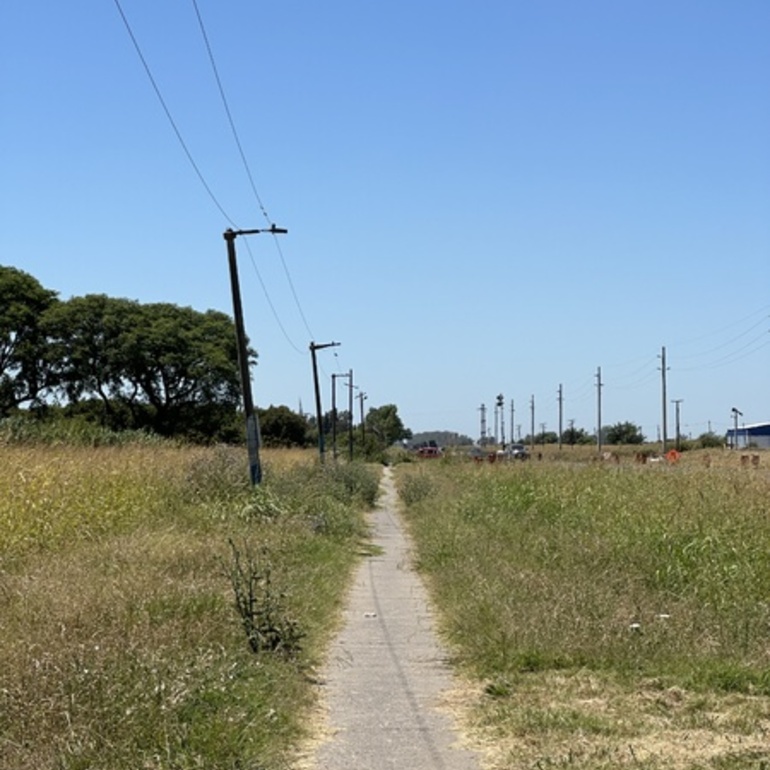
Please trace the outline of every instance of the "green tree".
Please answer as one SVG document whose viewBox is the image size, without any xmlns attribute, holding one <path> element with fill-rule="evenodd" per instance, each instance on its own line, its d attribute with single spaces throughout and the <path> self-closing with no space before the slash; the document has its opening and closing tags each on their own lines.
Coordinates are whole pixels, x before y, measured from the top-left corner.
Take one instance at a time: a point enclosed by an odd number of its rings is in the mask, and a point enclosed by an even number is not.
<svg viewBox="0 0 770 770">
<path fill-rule="evenodd" d="M 645 440 L 640 427 L 630 422 L 622 422 L 603 428 L 606 443 L 615 445 L 626 444 L 642 444 Z"/>
<path fill-rule="evenodd" d="M 590 444 L 594 442 L 595 438 L 589 434 L 585 429 L 572 427 L 563 432 L 562 437 L 563 442 L 569 445 L 579 445 Z"/>
<path fill-rule="evenodd" d="M 140 394 L 140 399 L 151 407 L 152 428 L 162 434 L 188 433 L 192 423 L 202 416 L 213 418 L 236 409 L 240 398 L 240 392 L 234 324 L 226 314 L 211 310 L 201 313 L 190 308 L 166 303 L 141 305 L 138 322 L 127 334 L 125 377 L 133 390 Z M 209 425 L 204 429 L 209 433 L 214 426 Z M 196 432 L 205 426 L 195 425 Z"/>
<path fill-rule="evenodd" d="M 291 410 L 286 406 L 271 406 L 266 409 L 259 410 L 260 429 L 263 442 L 266 446 L 279 447 L 306 446 L 308 442 L 308 422 L 303 416 Z"/>
<path fill-rule="evenodd" d="M 125 423 L 126 416 L 131 414 L 124 408 L 138 402 L 138 388 L 130 383 L 127 377 L 132 329 L 142 322 L 141 308 L 137 302 L 124 299 L 117 299 L 99 294 L 73 298 L 59 303 L 46 314 L 45 327 L 50 340 L 52 365 L 56 371 L 60 390 L 70 404 L 99 399 L 103 405 L 102 422 L 114 429 L 133 427 Z M 123 420 L 117 420 L 118 412 L 123 414 Z"/>
<path fill-rule="evenodd" d="M 145 427 L 164 435 L 182 434 L 195 438 L 225 439 L 231 436 L 240 394 L 234 326 L 228 315 L 215 311 L 202 312 L 165 303 L 143 305 L 132 300 L 111 298 L 104 295 L 88 295 L 61 303 L 46 319 L 62 394 L 72 403 L 98 398 L 104 406 L 103 421 L 111 428 Z"/>
<path fill-rule="evenodd" d="M 398 441 L 411 438 L 412 432 L 406 428 L 398 415 L 397 407 L 393 403 L 376 408 L 371 408 L 368 412 L 365 419 L 365 427 L 368 434 L 374 435 L 381 446 L 386 447 L 391 445 Z"/>
<path fill-rule="evenodd" d="M 13 409 L 23 404 L 37 401 L 53 383 L 47 359 L 47 346 L 44 332 L 41 328 L 41 320 L 48 309 L 57 302 L 56 293 L 46 289 L 32 276 L 16 268 L 0 265 L 0 416 L 5 416 Z"/>
<path fill-rule="evenodd" d="M 724 436 L 720 436 L 711 431 L 700 434 L 697 440 L 698 445 L 703 448 L 720 448 L 726 446 L 726 440 Z"/>
</svg>

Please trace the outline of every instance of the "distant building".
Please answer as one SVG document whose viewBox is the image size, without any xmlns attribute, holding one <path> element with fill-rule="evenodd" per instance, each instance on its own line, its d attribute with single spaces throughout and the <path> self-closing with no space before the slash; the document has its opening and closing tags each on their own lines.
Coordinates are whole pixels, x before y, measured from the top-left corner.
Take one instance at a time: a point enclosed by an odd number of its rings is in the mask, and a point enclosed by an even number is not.
<svg viewBox="0 0 770 770">
<path fill-rule="evenodd" d="M 770 448 L 770 422 L 740 426 L 736 431 L 733 427 L 727 431 L 726 438 L 727 445 L 732 448 L 741 449 L 752 447 L 763 448 Z"/>
</svg>

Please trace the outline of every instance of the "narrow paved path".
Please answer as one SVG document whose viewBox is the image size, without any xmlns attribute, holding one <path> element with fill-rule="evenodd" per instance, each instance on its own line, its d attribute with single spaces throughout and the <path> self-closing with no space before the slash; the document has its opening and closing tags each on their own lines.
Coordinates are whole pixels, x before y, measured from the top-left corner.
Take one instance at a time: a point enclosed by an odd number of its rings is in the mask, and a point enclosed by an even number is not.
<svg viewBox="0 0 770 770">
<path fill-rule="evenodd" d="M 409 546 L 397 509 L 398 502 L 390 468 L 384 469 L 380 500 L 372 515 L 373 543 L 383 551 L 367 558 L 357 573 L 341 633 L 333 646 L 323 675 L 329 734 L 328 739 L 318 747 L 309 765 L 316 770 L 383 770 L 388 767 L 403 770 L 479 770 L 478 757 L 457 745 L 459 738 L 449 716 L 439 710 L 440 694 L 453 686 L 435 633 L 424 587 L 410 565 Z"/>
</svg>

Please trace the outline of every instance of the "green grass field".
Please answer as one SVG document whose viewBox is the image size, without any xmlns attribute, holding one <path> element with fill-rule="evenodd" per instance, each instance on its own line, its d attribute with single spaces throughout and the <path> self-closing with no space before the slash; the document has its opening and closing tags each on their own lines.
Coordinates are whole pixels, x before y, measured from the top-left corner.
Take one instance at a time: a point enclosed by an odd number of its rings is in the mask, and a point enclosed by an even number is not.
<svg viewBox="0 0 770 770">
<path fill-rule="evenodd" d="M 247 483 L 245 452 L 160 446 L 89 447 L 3 445 L 0 472 L 0 769 L 5 770 L 188 770 L 270 770 L 287 767 L 308 729 L 305 717 L 313 699 L 311 668 L 319 662 L 331 634 L 364 528 L 362 512 L 373 505 L 378 474 L 362 465 L 322 469 L 305 454 L 266 453 L 264 485 L 254 490 Z M 235 610 L 236 588 L 252 603 Z"/>
<path fill-rule="evenodd" d="M 416 546 L 418 564 L 439 607 L 442 628 L 457 665 L 469 681 L 469 720 L 495 768 L 713 768 L 737 770 L 770 768 L 770 481 L 766 469 L 740 466 L 736 457 L 716 464 L 694 454 L 675 465 L 638 465 L 628 458 L 619 463 L 569 462 L 553 457 L 526 463 L 493 464 L 454 460 L 401 465 L 398 481 Z"/>
</svg>

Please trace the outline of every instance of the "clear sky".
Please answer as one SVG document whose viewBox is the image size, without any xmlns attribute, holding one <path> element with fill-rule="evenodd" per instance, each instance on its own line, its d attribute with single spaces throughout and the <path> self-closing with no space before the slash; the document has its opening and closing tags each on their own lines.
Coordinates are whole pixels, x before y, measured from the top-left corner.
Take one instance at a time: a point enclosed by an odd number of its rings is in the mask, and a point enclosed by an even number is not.
<svg viewBox="0 0 770 770">
<path fill-rule="evenodd" d="M 557 390 L 563 386 L 563 422 L 593 432 L 597 418 L 597 372 L 601 366 L 602 424 L 632 421 L 653 439 L 662 425 L 661 352 L 666 346 L 668 435 L 674 435 L 674 400 L 680 400 L 682 433 L 725 432 L 735 406 L 747 423 L 770 420 L 770 6 L 768 0 L 310 0 L 103 0 L 4 2 L 0 11 L 0 263 L 27 271 L 63 299 L 93 293 L 232 312 L 223 230 L 280 226 L 289 234 L 240 237 L 236 241 L 247 331 L 260 356 L 253 383 L 254 403 L 314 410 L 309 342 L 342 344 L 318 351 L 325 411 L 330 407 L 331 374 L 352 371 L 367 408 L 393 403 L 411 430 L 449 430 L 479 437 L 480 405 L 486 404 L 490 429 L 495 396 L 504 394 L 507 436 L 513 399 L 515 424 L 528 434 L 534 405 L 536 432 L 558 428 Z M 338 380 L 338 403 L 346 403 L 345 380 Z M 121 14 L 121 9 L 152 77 L 147 72 Z"/>
</svg>

